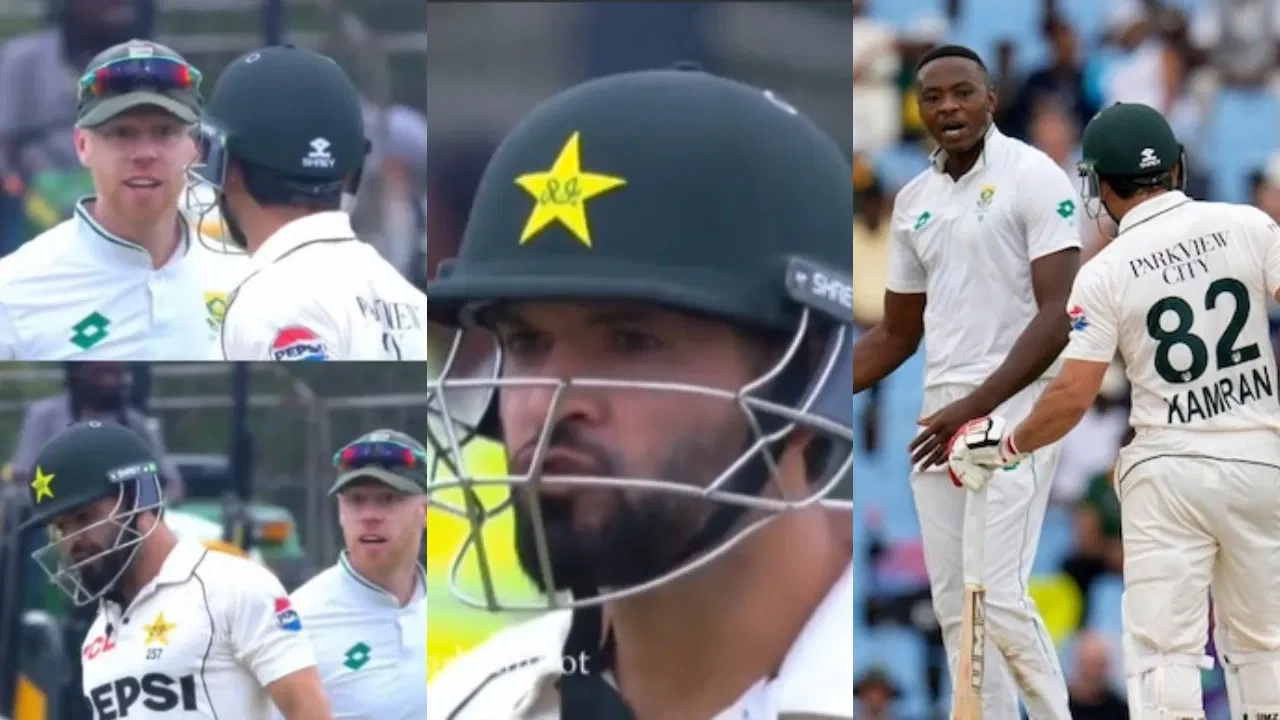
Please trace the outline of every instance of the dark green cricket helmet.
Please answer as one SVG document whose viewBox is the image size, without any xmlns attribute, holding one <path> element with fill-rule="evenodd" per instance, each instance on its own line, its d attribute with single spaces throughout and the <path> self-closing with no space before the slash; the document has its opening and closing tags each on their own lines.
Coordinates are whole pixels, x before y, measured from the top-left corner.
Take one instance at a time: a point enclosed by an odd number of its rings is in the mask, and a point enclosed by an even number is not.
<svg viewBox="0 0 1280 720">
<path fill-rule="evenodd" d="M 688 67 L 626 73 L 592 80 L 560 93 L 537 106 L 501 142 L 481 178 L 459 252 L 428 285 L 429 314 L 440 326 L 460 328 L 446 357 L 435 357 L 428 387 L 429 439 L 436 463 L 428 471 L 433 504 L 470 520 L 475 533 L 495 514 L 472 502 L 448 503 L 449 490 L 473 499 L 482 485 L 528 486 L 541 471 L 468 467 L 462 448 L 473 433 L 502 438 L 494 397 L 512 388 L 543 384 L 557 393 L 573 384 L 720 399 L 741 411 L 751 440 L 736 461 L 704 478 L 718 505 L 680 561 L 643 586 L 670 581 L 742 539 L 746 530 L 736 523 L 747 506 L 768 514 L 786 509 L 764 489 L 773 476 L 761 454 L 804 427 L 830 452 L 813 454 L 811 485 L 814 503 L 829 498 L 837 482 L 847 479 L 852 457 L 852 164 L 817 126 L 775 93 Z M 784 342 L 785 349 L 761 377 L 735 390 L 667 381 L 657 377 L 506 377 L 501 343 L 481 362 L 462 340 L 470 332 L 484 333 L 488 306 L 539 300 L 579 302 L 632 301 L 711 318 Z M 542 603 L 507 602 L 490 583 L 481 601 L 452 585 L 464 603 L 491 609 L 536 609 L 593 605 L 641 591 L 623 583 L 602 593 L 575 587 L 567 604 L 543 564 L 543 572 L 525 569 L 547 593 Z M 678 478 L 575 477 L 565 483 L 614 489 L 628 484 L 655 492 L 686 494 L 691 489 Z M 533 457 L 544 457 L 557 419 L 548 415 Z M 466 539 L 454 568 L 469 566 L 460 556 L 483 541 L 478 535 Z M 500 572 L 482 572 L 488 584 Z"/>
<path fill-rule="evenodd" d="M 559 94 L 539 105 L 501 143 L 482 176 L 458 256 L 428 287 L 430 313 L 438 322 L 455 326 L 460 312 L 470 306 L 508 299 L 604 297 L 641 300 L 698 311 L 764 329 L 792 329 L 802 307 L 792 286 L 793 271 L 824 270 L 847 283 L 852 261 L 850 163 L 819 127 L 771 92 L 700 71 L 675 69 L 627 73 L 590 81 Z M 850 310 L 838 292 L 825 310 L 846 320 Z"/>
<path fill-rule="evenodd" d="M 1116 103 L 1095 115 L 1084 130 L 1079 171 L 1082 181 L 1082 195 L 1087 200 L 1100 198 L 1100 180 L 1123 181 L 1142 187 L 1155 187 L 1166 181 L 1176 166 L 1181 168 L 1178 184 L 1185 182 L 1185 154 L 1170 125 L 1160 112 L 1149 106 L 1137 103 Z"/>
<path fill-rule="evenodd" d="M 368 150 L 360 95 L 350 78 L 332 58 L 306 49 L 287 45 L 263 48 L 238 57 L 220 74 L 205 108 L 205 117 L 201 125 L 201 157 L 197 165 L 198 177 L 218 190 L 222 189 L 228 156 L 273 171 L 298 183 L 322 189 L 340 185 L 346 177 L 359 173 Z"/>
<path fill-rule="evenodd" d="M 73 424 L 49 441 L 39 452 L 29 492 L 32 513 L 25 524 L 49 526 L 52 541 L 35 552 L 32 557 L 77 606 L 91 603 L 113 588 L 145 536 L 135 527 L 138 514 L 159 510 L 163 501 L 158 462 L 145 439 L 120 424 L 90 421 Z M 115 499 L 114 510 L 104 517 L 95 518 L 88 524 L 77 523 L 75 515 L 94 503 L 109 498 Z M 113 543 L 87 555 L 77 551 L 83 537 L 109 527 Z M 57 519 L 70 520 L 75 530 L 65 533 L 53 526 Z"/>
</svg>

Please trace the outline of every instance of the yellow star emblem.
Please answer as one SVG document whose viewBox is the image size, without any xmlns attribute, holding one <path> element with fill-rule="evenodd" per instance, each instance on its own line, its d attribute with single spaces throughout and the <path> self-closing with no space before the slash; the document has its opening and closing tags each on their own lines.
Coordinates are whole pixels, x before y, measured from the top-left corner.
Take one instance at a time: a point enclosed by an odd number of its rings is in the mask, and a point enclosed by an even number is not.
<svg viewBox="0 0 1280 720">
<path fill-rule="evenodd" d="M 623 178 L 583 171 L 581 167 L 581 132 L 574 132 L 563 147 L 549 170 L 521 175 L 514 182 L 534 198 L 535 204 L 520 237 L 520 245 L 526 244 L 540 231 L 557 220 L 586 247 L 591 249 L 592 241 L 585 208 L 587 200 L 626 184 Z"/>
<path fill-rule="evenodd" d="M 144 644 L 149 645 L 154 643 L 167 646 L 169 641 L 169 634 L 177 625 L 166 622 L 163 612 L 160 612 L 156 617 L 152 623 L 143 628 L 146 634 Z"/>
<path fill-rule="evenodd" d="M 55 498 L 51 487 L 51 483 L 55 478 L 54 474 L 47 474 L 37 465 L 35 478 L 30 485 L 35 494 L 35 501 L 38 505 L 46 498 L 51 499 Z"/>
</svg>

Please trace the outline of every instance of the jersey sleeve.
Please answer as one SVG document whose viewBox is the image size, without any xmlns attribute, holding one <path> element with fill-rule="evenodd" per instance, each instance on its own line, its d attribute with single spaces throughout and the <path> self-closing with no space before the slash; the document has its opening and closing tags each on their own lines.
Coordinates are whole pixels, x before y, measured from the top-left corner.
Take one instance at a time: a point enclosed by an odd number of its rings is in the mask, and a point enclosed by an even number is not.
<svg viewBox="0 0 1280 720">
<path fill-rule="evenodd" d="M 1067 249 L 1081 247 L 1079 215 L 1081 200 L 1066 173 L 1046 158 L 1037 158 L 1035 163 L 1029 164 L 1023 176 L 1017 178 L 1017 209 L 1026 241 L 1028 257 L 1030 261 Z"/>
<path fill-rule="evenodd" d="M 888 291 L 900 294 L 921 294 L 927 292 L 927 272 L 912 242 L 911 233 L 903 228 L 907 227 L 905 218 L 899 213 L 905 212 L 901 209 L 901 193 L 895 203 L 891 227 L 890 252 L 885 287 Z"/>
<path fill-rule="evenodd" d="M 302 621 L 278 579 L 267 569 L 245 560 L 240 576 L 228 583 L 225 591 L 229 595 L 227 624 L 235 658 L 265 687 L 276 680 L 296 671 L 317 665 L 315 651 L 303 629 Z"/>
<path fill-rule="evenodd" d="M 1117 328 L 1119 319 L 1104 286 L 1104 277 L 1096 263 L 1089 263 L 1082 268 L 1074 283 L 1068 304 L 1067 313 L 1070 323 L 1069 343 L 1063 354 L 1063 358 L 1109 363 L 1114 359 L 1118 350 Z"/>
<path fill-rule="evenodd" d="M 9 308 L 6 303 L 0 300 L 0 361 L 17 360 L 19 343 L 17 336 L 16 324 L 13 319 Z"/>
<path fill-rule="evenodd" d="M 1257 221 L 1251 233 L 1261 245 L 1261 251 L 1266 288 L 1270 297 L 1274 299 L 1280 289 L 1280 225 L 1260 210 L 1249 208 Z"/>
<path fill-rule="evenodd" d="M 222 359 L 229 361 L 319 361 L 344 359 L 342 332 L 333 318 L 321 308 L 309 305 L 305 299 L 294 294 L 281 298 L 282 293 L 267 293 L 243 285 L 225 312 L 220 341 Z"/>
</svg>

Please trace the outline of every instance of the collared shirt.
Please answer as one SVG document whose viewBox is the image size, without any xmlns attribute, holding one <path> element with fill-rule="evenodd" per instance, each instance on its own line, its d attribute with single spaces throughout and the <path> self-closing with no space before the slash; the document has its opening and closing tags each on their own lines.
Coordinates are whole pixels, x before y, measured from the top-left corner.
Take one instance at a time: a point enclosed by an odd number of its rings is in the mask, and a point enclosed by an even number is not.
<svg viewBox="0 0 1280 720">
<path fill-rule="evenodd" d="M 82 646 L 83 690 L 96 718 L 230 720 L 266 720 L 271 706 L 265 687 L 278 679 L 315 665 L 315 654 L 281 584 L 269 570 L 249 560 L 209 550 L 196 541 L 180 540 L 165 560 L 156 578 L 142 589 L 127 609 L 104 600 Z"/>
<path fill-rule="evenodd" d="M 562 610 L 496 633 L 491 639 L 442 670 L 428 686 L 428 720 L 559 720 L 560 701 L 556 683 L 562 672 L 572 672 L 572 659 L 560 658 L 571 622 L 571 613 Z M 807 622 L 775 676 L 762 679 L 711 720 L 797 720 L 854 718 L 853 679 L 853 577 L 851 563 Z"/>
<path fill-rule="evenodd" d="M 948 383 L 980 385 L 1002 362 L 1038 310 L 1030 269 L 1036 259 L 1080 245 L 1078 194 L 1064 171 L 1040 150 L 1002 134 L 992 125 L 977 163 L 957 181 L 944 172 L 945 152 L 934 153 L 931 166 L 905 186 L 895 198 L 892 222 L 892 245 L 886 289 L 899 294 L 926 294 L 928 301 L 925 312 L 926 388 Z M 1045 375 L 1056 373 L 1056 364 Z"/>
<path fill-rule="evenodd" d="M 425 596 L 425 571 L 420 569 L 420 582 L 408 604 L 402 606 L 394 595 L 360 575 L 352 566 L 345 550 L 335 565 L 323 571 L 295 591 L 291 598 L 307 625 L 309 637 L 314 645 L 321 675 L 336 720 L 422 720 L 427 711 L 426 675 L 427 606 Z"/>
<path fill-rule="evenodd" d="M 320 212 L 289 222 L 268 239 L 252 256 L 253 271 L 232 296 L 222 334 L 219 359 L 244 361 L 343 360 L 425 360 L 427 351 L 427 298 L 372 248 L 355 236 L 346 212 Z"/>
<path fill-rule="evenodd" d="M 1119 353 L 1132 389 L 1131 424 L 1138 434 L 1122 455 L 1125 467 L 1152 455 L 1188 452 L 1188 443 L 1203 453 L 1225 458 L 1247 456 L 1250 461 L 1280 465 L 1280 412 L 1276 392 L 1277 367 L 1270 340 L 1267 303 L 1280 289 L 1280 227 L 1262 211 L 1250 206 L 1194 201 L 1176 190 L 1144 201 L 1123 216 L 1118 236 L 1079 270 L 1067 309 L 1073 326 L 1064 358 L 1109 364 Z M 1240 437 L 1240 432 L 1257 432 L 1257 441 Z"/>
<path fill-rule="evenodd" d="M 34 238 L 0 261 L 0 360 L 54 361 L 71 360 L 208 360 L 215 344 L 227 296 L 247 273 L 250 264 L 246 255 L 219 251 L 214 242 L 191 230 L 187 216 L 178 215 L 184 230 L 182 242 L 166 265 L 156 270 L 148 250 L 101 227 L 86 207 L 87 198 L 78 202 L 73 217 Z"/>
</svg>

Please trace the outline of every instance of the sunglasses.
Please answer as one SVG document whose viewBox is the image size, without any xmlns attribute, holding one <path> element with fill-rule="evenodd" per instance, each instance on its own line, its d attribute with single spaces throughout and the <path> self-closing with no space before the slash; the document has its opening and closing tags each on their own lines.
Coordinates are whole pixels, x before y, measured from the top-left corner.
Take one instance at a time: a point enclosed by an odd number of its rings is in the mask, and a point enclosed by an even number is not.
<svg viewBox="0 0 1280 720">
<path fill-rule="evenodd" d="M 166 57 L 150 57 L 146 58 L 129 58 L 113 61 L 85 74 L 80 80 L 80 99 L 99 98 L 142 90 L 162 92 L 198 92 L 202 81 L 202 74 L 196 69 L 183 61 Z"/>
<path fill-rule="evenodd" d="M 379 467 L 385 469 L 424 469 L 426 464 L 426 456 L 412 448 L 390 441 L 357 442 L 344 448 L 334 455 L 333 464 L 340 473 L 372 467 Z"/>
</svg>

